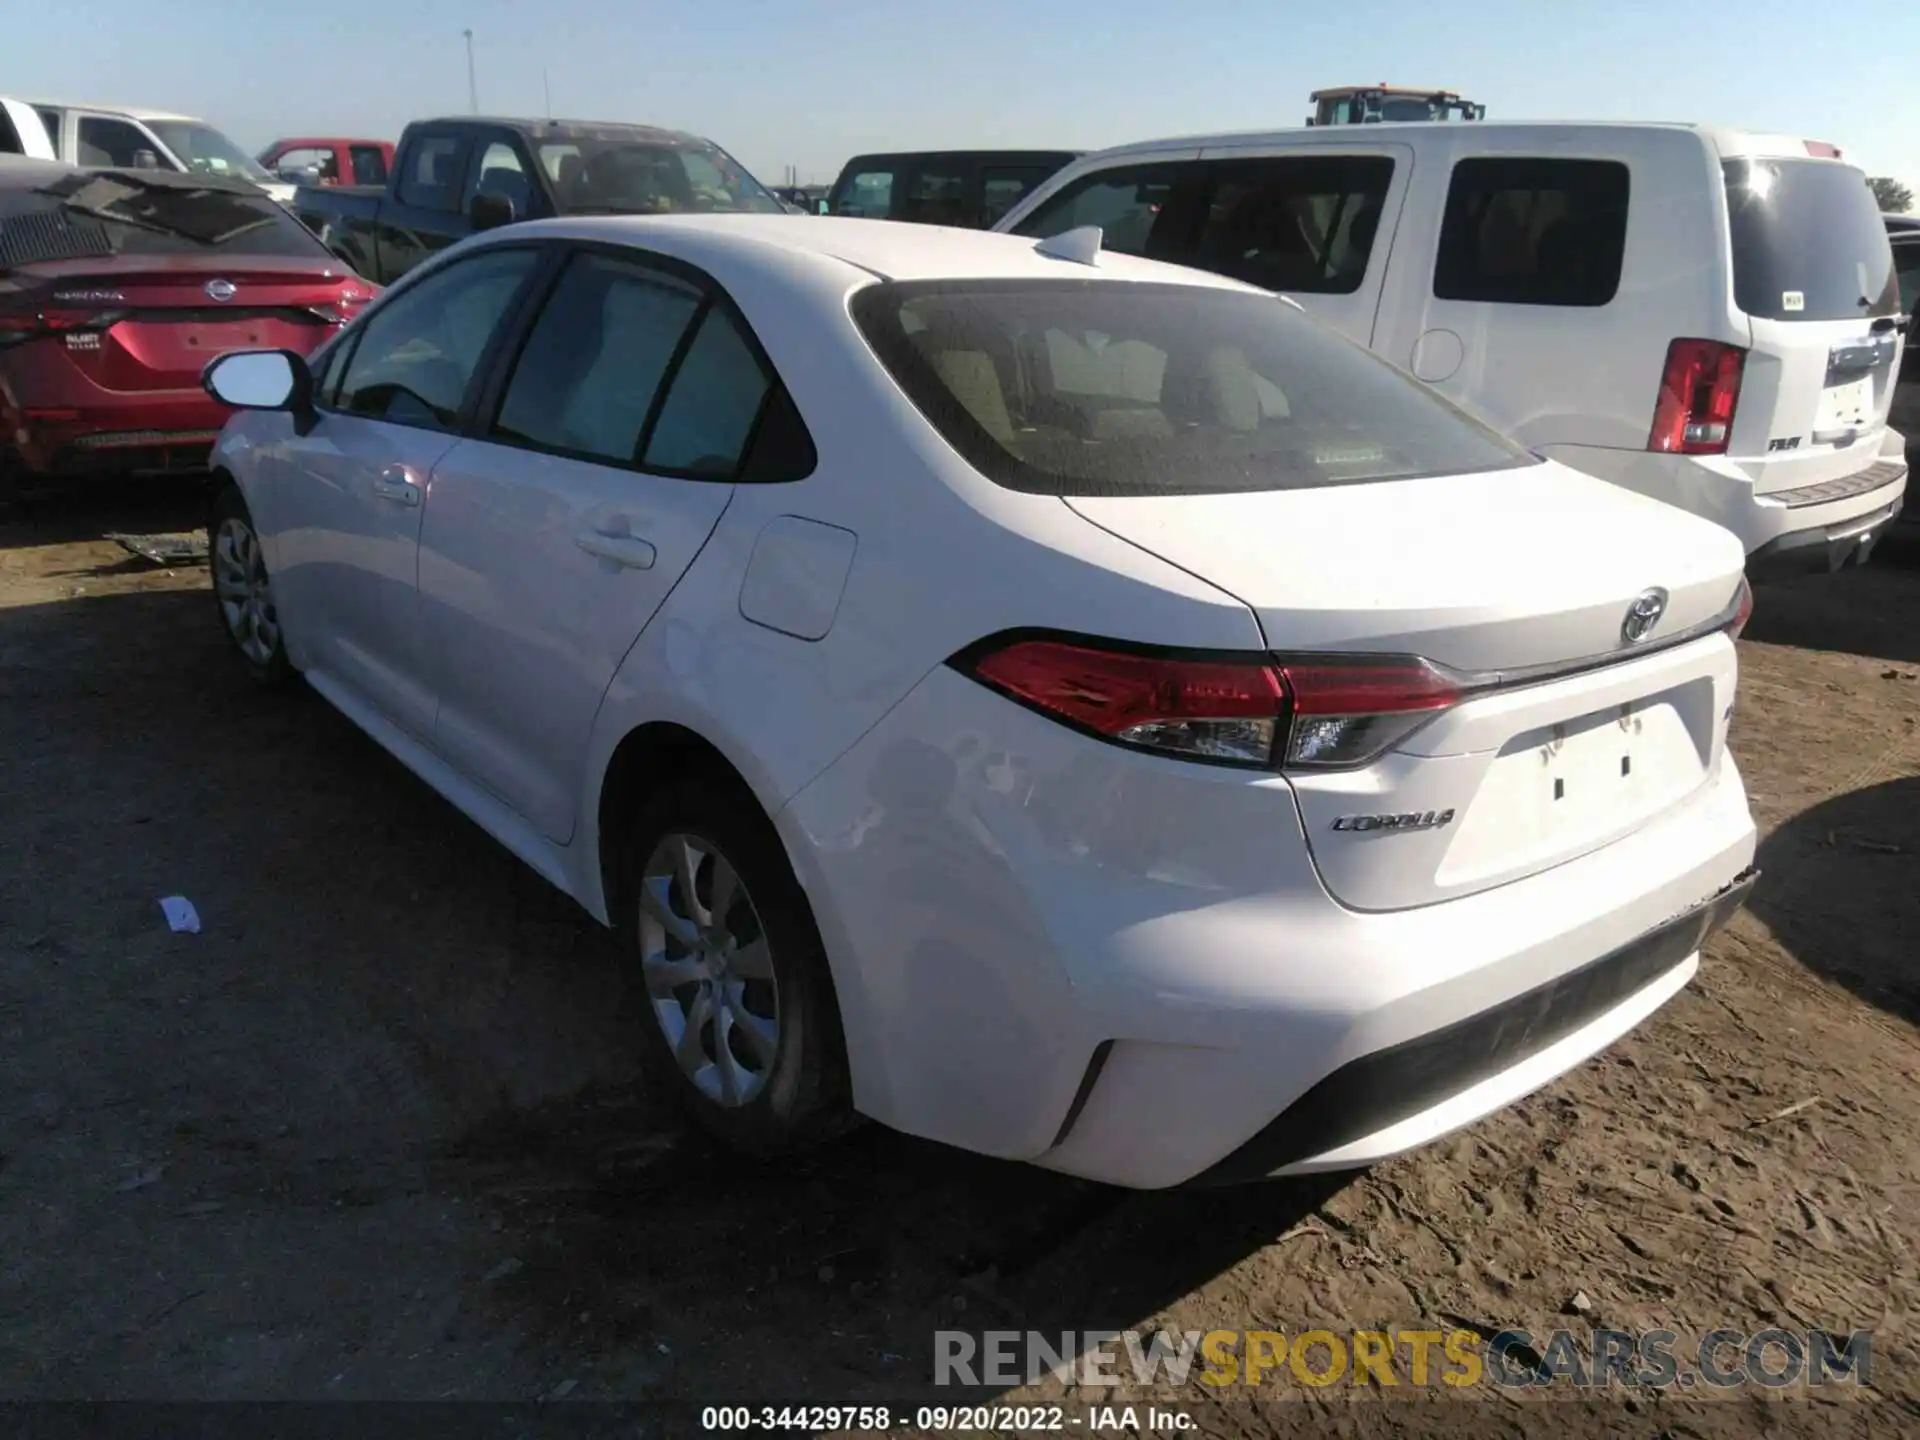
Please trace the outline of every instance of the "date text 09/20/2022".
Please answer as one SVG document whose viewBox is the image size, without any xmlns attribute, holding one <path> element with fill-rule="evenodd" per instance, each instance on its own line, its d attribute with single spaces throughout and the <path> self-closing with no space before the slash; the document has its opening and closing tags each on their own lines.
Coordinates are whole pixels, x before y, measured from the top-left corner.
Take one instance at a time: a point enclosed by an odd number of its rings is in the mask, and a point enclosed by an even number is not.
<svg viewBox="0 0 1920 1440">
<path fill-rule="evenodd" d="M 1194 1422 L 1185 1411 L 1154 1405 L 1095 1405 L 1075 1408 L 1052 1404 L 1021 1405 L 922 1406 L 897 1412 L 886 1406 L 710 1406 L 702 1409 L 701 1424 L 704 1431 L 747 1431 L 956 1433 L 1009 1432 L 1020 1434 L 1075 1431 L 1091 1434 L 1178 1433 L 1192 1429 Z"/>
</svg>

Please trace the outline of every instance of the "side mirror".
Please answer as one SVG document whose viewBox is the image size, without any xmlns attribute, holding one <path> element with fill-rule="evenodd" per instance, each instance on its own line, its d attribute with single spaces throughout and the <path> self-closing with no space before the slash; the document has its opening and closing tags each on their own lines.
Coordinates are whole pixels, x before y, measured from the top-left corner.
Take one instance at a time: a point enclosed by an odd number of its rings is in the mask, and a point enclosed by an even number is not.
<svg viewBox="0 0 1920 1440">
<path fill-rule="evenodd" d="M 473 197 L 469 209 L 469 218 L 475 232 L 484 231 L 513 223 L 516 218 L 513 202 L 507 197 L 488 192 L 480 192 Z"/>
<path fill-rule="evenodd" d="M 219 403 L 238 409 L 288 411 L 301 415 L 311 413 L 312 377 L 303 357 L 290 350 L 235 351 L 212 360 L 202 373 L 202 387 Z"/>
<path fill-rule="evenodd" d="M 134 151 L 131 168 L 138 170 L 156 170 L 162 168 L 157 155 L 153 150 L 142 148 Z"/>
</svg>

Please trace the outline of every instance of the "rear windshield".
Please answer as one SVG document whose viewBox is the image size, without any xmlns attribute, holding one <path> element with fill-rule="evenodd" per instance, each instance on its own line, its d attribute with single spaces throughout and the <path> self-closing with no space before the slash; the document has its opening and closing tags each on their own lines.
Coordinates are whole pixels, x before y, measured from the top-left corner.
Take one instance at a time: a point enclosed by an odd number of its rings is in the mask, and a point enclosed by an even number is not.
<svg viewBox="0 0 1920 1440">
<path fill-rule="evenodd" d="M 1750 158 L 1726 161 L 1723 165 L 1730 219 L 1735 297 L 1739 309 L 1753 318 L 1790 321 L 1832 321 L 1898 314 L 1899 300 L 1891 250 L 1877 203 L 1860 170 L 1830 161 Z"/>
<path fill-rule="evenodd" d="M 0 269 L 46 261 L 123 254 L 145 256 L 231 254 L 332 260 L 329 252 L 297 219 L 263 193 L 249 188 L 207 188 L 184 176 L 97 172 L 69 174 L 39 189 L 0 189 Z"/>
<path fill-rule="evenodd" d="M 956 450 L 985 475 L 1008 488 L 1041 494 L 1145 496 L 1283 490 L 1498 469 L 1536 463 L 1532 457 L 1384 362 L 1338 336 L 1278 297 L 1194 286 L 1087 280 L 890 282 L 861 290 L 852 301 L 854 320 L 903 390 Z"/>
</svg>

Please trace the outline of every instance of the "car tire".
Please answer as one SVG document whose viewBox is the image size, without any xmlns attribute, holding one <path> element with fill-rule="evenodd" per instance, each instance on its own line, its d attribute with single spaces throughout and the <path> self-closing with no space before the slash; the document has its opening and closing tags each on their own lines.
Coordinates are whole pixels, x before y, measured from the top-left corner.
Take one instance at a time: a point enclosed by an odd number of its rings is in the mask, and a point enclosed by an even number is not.
<svg viewBox="0 0 1920 1440">
<path fill-rule="evenodd" d="M 213 596 L 223 632 L 252 680 L 263 686 L 282 685 L 296 674 L 288 658 L 258 535 L 239 487 L 228 481 L 216 495 L 208 522 L 208 561 Z"/>
<path fill-rule="evenodd" d="M 704 767 L 670 782 L 641 804 L 620 851 L 616 922 L 622 953 L 632 966 L 647 1066 L 661 1084 L 674 1090 L 702 1128 L 738 1151 L 764 1158 L 812 1147 L 845 1132 L 855 1124 L 837 1000 L 819 932 L 777 834 L 753 796 L 735 778 Z M 686 901 L 686 876 L 693 875 L 693 908 Z"/>
</svg>

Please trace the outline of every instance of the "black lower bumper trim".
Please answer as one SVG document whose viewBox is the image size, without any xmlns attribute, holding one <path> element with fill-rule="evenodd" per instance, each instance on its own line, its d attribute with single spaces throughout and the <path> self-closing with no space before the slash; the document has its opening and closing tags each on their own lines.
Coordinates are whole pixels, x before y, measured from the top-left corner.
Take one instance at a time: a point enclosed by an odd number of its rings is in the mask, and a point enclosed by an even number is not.
<svg viewBox="0 0 1920 1440">
<path fill-rule="evenodd" d="M 1236 1151 L 1187 1183 L 1194 1186 L 1228 1185 L 1263 1178 L 1288 1165 L 1343 1147 L 1417 1114 L 1565 1038 L 1683 962 L 1739 911 L 1758 879 L 1758 870 L 1749 869 L 1707 902 L 1606 955 L 1533 990 L 1439 1030 L 1353 1060 L 1321 1080 Z"/>
</svg>

